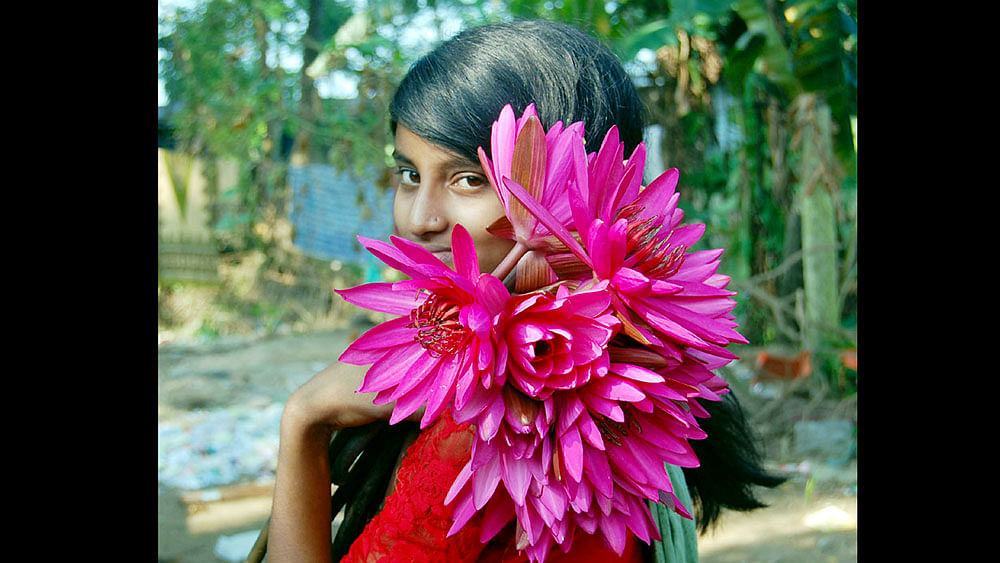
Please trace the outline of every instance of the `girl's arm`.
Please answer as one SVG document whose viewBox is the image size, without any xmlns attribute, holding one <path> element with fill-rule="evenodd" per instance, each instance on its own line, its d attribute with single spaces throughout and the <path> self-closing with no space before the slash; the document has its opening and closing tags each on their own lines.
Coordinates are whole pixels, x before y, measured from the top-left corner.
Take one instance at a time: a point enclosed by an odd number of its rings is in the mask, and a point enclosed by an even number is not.
<svg viewBox="0 0 1000 563">
<path fill-rule="evenodd" d="M 298 562 L 331 561 L 331 512 L 330 501 L 331 487 L 328 456 L 328 448 L 332 434 L 336 430 L 389 418 L 393 405 L 372 405 L 373 394 L 360 394 L 356 392 L 368 367 L 336 363 L 320 372 L 293 393 L 285 405 L 280 424 L 280 438 L 276 478 L 267 545 L 268 562 L 277 563 L 287 561 Z"/>
</svg>

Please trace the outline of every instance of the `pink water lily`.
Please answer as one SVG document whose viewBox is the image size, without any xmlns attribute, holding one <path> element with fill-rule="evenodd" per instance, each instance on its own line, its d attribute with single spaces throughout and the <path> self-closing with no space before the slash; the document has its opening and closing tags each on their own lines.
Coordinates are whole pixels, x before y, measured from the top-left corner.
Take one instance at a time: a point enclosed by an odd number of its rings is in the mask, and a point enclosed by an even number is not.
<svg viewBox="0 0 1000 563">
<path fill-rule="evenodd" d="M 687 374 L 668 384 L 674 375 L 686 369 L 698 370 L 643 348 L 626 348 L 610 342 L 620 325 L 611 309 L 607 282 L 584 285 L 573 292 L 561 285 L 554 296 L 540 292 L 511 298 L 496 323 L 498 360 L 492 382 L 484 380 L 493 390 L 489 406 L 470 419 L 477 427 L 470 460 L 449 491 L 446 502 L 454 505 L 452 534 L 463 527 L 476 512 L 483 511 L 482 541 L 487 541 L 512 519 L 516 520 L 517 545 L 534 561 L 543 561 L 554 545 L 569 550 L 576 530 L 601 534 L 608 546 L 621 554 L 629 532 L 648 543 L 660 537 L 644 501 L 663 502 L 688 518 L 692 517 L 675 496 L 664 463 L 694 468 L 699 463 L 687 440 L 705 438 L 690 407 L 683 406 L 690 399 L 703 396 L 701 373 Z M 567 352 L 580 348 L 578 356 Z"/>
<path fill-rule="evenodd" d="M 599 530 L 607 544 L 619 554 L 624 548 L 627 529 L 647 543 L 660 538 L 645 501 L 662 502 L 686 517 L 692 518 L 676 497 L 664 464 L 668 463 L 683 467 L 696 467 L 699 463 L 688 441 L 705 437 L 687 403 L 695 394 L 668 382 L 674 374 L 667 368 L 660 373 L 636 364 L 616 361 L 628 356 L 612 345 L 608 350 L 612 360 L 607 375 L 575 390 L 560 392 L 558 399 L 556 434 L 562 454 L 553 465 L 553 471 L 564 485 L 574 523 L 589 534 Z"/>
<path fill-rule="evenodd" d="M 395 423 L 409 416 L 422 406 L 427 406 L 421 421 L 421 428 L 428 426 L 448 406 L 463 410 L 478 394 L 477 376 L 482 373 L 492 373 L 494 357 L 492 330 L 494 316 L 500 312 L 510 295 L 500 280 L 488 274 L 480 274 L 472 236 L 460 225 L 456 225 L 452 234 L 453 270 L 421 246 L 401 238 L 391 237 L 392 244 L 359 237 L 364 246 L 387 264 L 408 275 L 411 279 L 392 283 L 376 282 L 337 292 L 347 301 L 369 309 L 401 316 L 374 327 L 353 342 L 340 357 L 342 362 L 360 365 L 372 364 L 358 392 L 376 392 L 375 404 L 396 403 L 389 423 Z"/>
<path fill-rule="evenodd" d="M 516 264 L 515 290 L 522 293 L 556 282 L 558 278 L 545 259 L 548 254 L 566 251 L 560 241 L 551 235 L 548 228 L 503 188 L 503 179 L 512 179 L 520 184 L 555 217 L 564 224 L 570 222 L 571 212 L 566 194 L 567 184 L 573 173 L 572 146 L 582 143 L 583 123 L 577 122 L 565 127 L 562 122 L 557 122 L 545 132 L 533 104 L 529 104 L 520 117 L 515 120 L 513 108 L 508 103 L 492 126 L 491 143 L 492 160 L 480 146 L 478 153 L 484 171 L 505 210 L 505 216 L 489 227 L 489 231 L 497 236 L 514 240 L 517 244 L 508 259 Z M 511 269 L 515 264 L 506 263 L 497 268 L 501 276 Z"/>
<path fill-rule="evenodd" d="M 554 542 L 562 545 L 574 528 L 566 512 L 570 502 L 567 490 L 561 483 L 563 467 L 569 467 L 568 474 L 580 479 L 583 463 L 573 443 L 560 437 L 576 421 L 565 416 L 580 415 L 563 407 L 562 392 L 586 386 L 589 381 L 609 377 L 608 345 L 619 324 L 609 308 L 609 299 L 604 284 L 573 292 L 561 285 L 553 292 L 536 292 L 511 298 L 496 322 L 497 369 L 492 380 L 482 381 L 492 392 L 490 404 L 470 420 L 466 413 L 456 413 L 456 421 L 471 420 L 477 428 L 471 458 L 451 489 L 445 503 L 455 503 L 453 533 L 459 529 L 478 511 L 484 511 L 482 541 L 487 541 L 513 518 L 517 523 L 518 544 L 534 560 L 542 561 Z"/>
<path fill-rule="evenodd" d="M 559 286 L 555 297 L 539 292 L 513 297 L 508 305 L 509 314 L 502 315 L 498 321 L 498 353 L 507 357 L 507 371 L 499 377 L 497 383 L 503 384 L 508 373 L 512 385 L 525 394 L 538 400 L 546 400 L 555 390 L 579 388 L 595 377 L 603 377 L 608 369 L 607 345 L 620 324 L 609 308 L 611 296 L 600 286 L 571 294 L 565 286 Z"/>
<path fill-rule="evenodd" d="M 600 533 L 609 547 L 621 554 L 629 532 L 648 543 L 661 538 L 644 501 L 662 502 L 684 516 L 692 518 L 674 494 L 664 463 L 693 468 L 699 464 L 687 440 L 705 438 L 692 412 L 682 404 L 697 394 L 694 386 L 666 385 L 671 373 L 664 375 L 634 364 L 610 362 L 607 372 L 573 389 L 555 390 L 543 400 L 534 399 L 507 385 L 495 391 L 497 406 L 482 413 L 470 460 L 452 486 L 445 502 L 454 505 L 452 534 L 462 527 L 478 511 L 484 512 L 480 540 L 487 542 L 509 521 L 515 518 L 518 548 L 525 550 L 531 561 L 543 561 L 556 544 L 568 552 L 578 528 L 589 534 Z M 668 363 L 651 362 L 655 366 Z"/>
<path fill-rule="evenodd" d="M 574 224 L 581 240 L 577 242 L 567 228 L 515 181 L 504 181 L 506 188 L 547 226 L 574 256 L 554 263 L 560 279 L 568 278 L 608 280 L 613 297 L 612 303 L 623 323 L 623 331 L 639 342 L 680 359 L 681 350 L 693 349 L 712 356 L 735 359 L 725 348 L 730 342 L 747 343 L 746 339 L 735 330 L 736 322 L 730 311 L 735 307 L 734 292 L 726 289 L 730 277 L 717 274 L 722 249 L 687 252 L 704 234 L 704 224 L 682 225 L 683 213 L 677 206 L 679 195 L 676 191 L 678 170 L 667 170 L 642 189 L 641 176 L 645 155 L 642 143 L 625 163 L 621 161 L 623 144 L 618 140 L 617 128 L 611 127 L 600 150 L 588 159 L 582 147 L 574 147 L 575 181 L 567 183 Z"/>
<path fill-rule="evenodd" d="M 721 396 L 729 391 L 727 382 L 712 371 L 729 363 L 730 359 L 689 350 L 679 359 L 673 356 L 668 357 L 657 351 L 652 347 L 637 347 L 633 341 L 630 346 L 625 347 L 614 344 L 609 347 L 609 359 L 616 364 L 632 364 L 660 374 L 663 378 L 663 384 L 686 400 L 687 409 L 698 418 L 710 416 L 699 403 L 699 399 L 715 401 L 721 400 Z"/>
</svg>

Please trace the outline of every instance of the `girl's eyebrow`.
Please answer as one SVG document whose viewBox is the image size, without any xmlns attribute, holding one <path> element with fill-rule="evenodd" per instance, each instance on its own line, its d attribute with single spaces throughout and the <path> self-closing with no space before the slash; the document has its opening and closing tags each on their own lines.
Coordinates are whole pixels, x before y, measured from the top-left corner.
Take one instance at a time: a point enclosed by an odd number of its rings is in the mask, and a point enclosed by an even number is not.
<svg viewBox="0 0 1000 563">
<path fill-rule="evenodd" d="M 448 159 L 444 163 L 447 168 L 452 170 L 459 169 L 474 169 L 481 172 L 481 163 L 471 161 L 466 158 L 456 154 L 450 154 Z M 397 161 L 411 166 L 415 166 L 414 162 L 404 154 L 394 148 L 392 155 L 393 159 Z"/>
<path fill-rule="evenodd" d="M 392 156 L 394 160 L 399 161 L 412 165 L 414 163 L 410 159 L 398 151 L 394 149 Z"/>
</svg>

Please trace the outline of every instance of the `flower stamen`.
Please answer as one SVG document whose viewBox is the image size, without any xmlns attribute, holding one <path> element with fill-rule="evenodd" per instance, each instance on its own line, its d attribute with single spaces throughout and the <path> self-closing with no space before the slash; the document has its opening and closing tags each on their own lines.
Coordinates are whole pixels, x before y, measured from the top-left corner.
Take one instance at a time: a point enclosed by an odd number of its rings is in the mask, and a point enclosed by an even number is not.
<svg viewBox="0 0 1000 563">
<path fill-rule="evenodd" d="M 598 428 L 603 438 L 619 447 L 623 445 L 622 438 L 629 436 L 630 431 L 636 434 L 641 434 L 642 429 L 636 417 L 632 406 L 628 404 L 621 405 L 625 415 L 625 422 L 619 422 L 604 416 L 596 417 L 594 421 Z"/>
<path fill-rule="evenodd" d="M 623 446 L 622 438 L 628 435 L 628 429 L 625 425 L 604 416 L 600 416 L 594 420 L 602 436 L 605 440 L 609 441 L 618 446 Z"/>
<path fill-rule="evenodd" d="M 413 338 L 433 357 L 440 357 L 451 354 L 459 350 L 471 336 L 472 332 L 459 321 L 460 307 L 456 304 L 440 298 L 435 294 L 431 294 L 421 305 L 411 311 L 410 316 L 410 322 L 406 327 L 419 329 Z"/>
<path fill-rule="evenodd" d="M 643 208 L 635 203 L 624 208 L 618 213 L 619 218 L 625 217 L 629 224 L 627 245 L 626 250 L 627 255 L 634 257 L 638 270 L 649 277 L 664 279 L 673 275 L 680 269 L 683 263 L 687 247 L 683 245 L 670 245 L 669 240 L 674 231 L 669 232 L 665 237 L 656 238 L 662 227 L 656 224 L 653 217 L 641 221 L 638 217 Z"/>
</svg>

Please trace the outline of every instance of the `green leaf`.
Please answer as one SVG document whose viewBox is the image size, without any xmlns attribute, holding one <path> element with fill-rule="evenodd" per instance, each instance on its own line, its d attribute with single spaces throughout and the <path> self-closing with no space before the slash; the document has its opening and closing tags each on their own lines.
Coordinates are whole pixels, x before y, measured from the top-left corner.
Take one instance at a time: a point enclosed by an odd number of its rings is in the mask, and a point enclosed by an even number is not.
<svg viewBox="0 0 1000 563">
<path fill-rule="evenodd" d="M 697 14 L 704 14 L 712 18 L 716 18 L 727 12 L 733 4 L 733 0 L 672 0 L 670 3 L 670 20 L 678 24 L 690 21 L 694 19 Z"/>
<path fill-rule="evenodd" d="M 633 60 L 639 51 L 645 48 L 655 50 L 665 45 L 676 45 L 678 41 L 672 20 L 668 18 L 652 21 L 638 28 L 631 34 L 627 36 L 616 45 L 618 54 L 624 62 Z"/>
<path fill-rule="evenodd" d="M 745 83 L 758 59 L 763 52 L 766 40 L 762 34 L 746 31 L 737 42 L 735 51 L 731 52 L 723 69 L 723 76 L 735 94 L 742 96 Z"/>
<path fill-rule="evenodd" d="M 747 33 L 761 35 L 765 40 L 763 48 L 758 56 L 758 67 L 769 80 L 784 89 L 789 99 L 794 98 L 801 88 L 793 73 L 792 55 L 782 40 L 779 32 L 767 11 L 759 0 L 738 0 L 734 5 L 734 9 L 745 22 L 748 29 Z"/>
<path fill-rule="evenodd" d="M 667 17 L 653 20 L 639 27 L 619 41 L 615 47 L 623 61 L 631 61 L 641 49 L 646 48 L 655 50 L 664 45 L 677 45 L 678 41 L 675 30 L 679 27 L 690 31 L 698 17 L 707 16 L 710 20 L 718 18 L 729 11 L 733 3 L 732 0 L 676 0 L 669 3 L 669 9 Z"/>
</svg>

